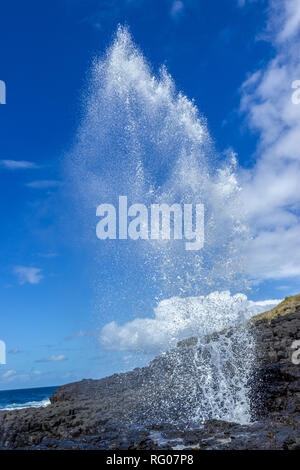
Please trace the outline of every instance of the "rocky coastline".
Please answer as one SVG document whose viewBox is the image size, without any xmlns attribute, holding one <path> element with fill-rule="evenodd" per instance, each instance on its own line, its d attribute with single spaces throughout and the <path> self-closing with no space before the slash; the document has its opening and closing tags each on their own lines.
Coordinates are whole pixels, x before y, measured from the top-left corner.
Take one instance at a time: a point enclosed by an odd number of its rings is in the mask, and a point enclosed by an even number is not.
<svg viewBox="0 0 300 470">
<path fill-rule="evenodd" d="M 188 373 L 192 350 L 202 347 L 197 338 L 191 338 L 178 344 L 177 348 L 155 359 L 146 367 L 98 380 L 85 380 L 60 387 L 51 397 L 51 404 L 47 408 L 0 411 L 0 449 L 92 449 L 130 450 L 138 449 L 300 449 L 300 366 L 294 346 L 300 339 L 300 295 L 287 299 L 275 309 L 255 317 L 247 325 L 255 339 L 256 366 L 251 379 L 253 417 L 250 425 L 211 419 L 199 424 L 182 420 L 190 392 L 185 378 Z M 179 386 L 184 387 L 187 400 L 183 401 L 181 395 L 176 393 Z M 170 407 L 166 406 L 170 393 L 177 397 Z M 172 373 L 175 361 L 177 368 L 177 380 Z M 181 368 L 181 383 L 178 385 L 178 367 Z M 216 334 L 229 335 L 228 330 Z"/>
</svg>

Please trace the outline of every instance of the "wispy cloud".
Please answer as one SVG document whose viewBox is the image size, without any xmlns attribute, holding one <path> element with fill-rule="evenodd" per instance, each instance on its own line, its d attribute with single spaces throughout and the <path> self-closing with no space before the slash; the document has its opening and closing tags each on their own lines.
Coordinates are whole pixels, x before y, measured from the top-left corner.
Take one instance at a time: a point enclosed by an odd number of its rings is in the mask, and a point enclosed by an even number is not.
<svg viewBox="0 0 300 470">
<path fill-rule="evenodd" d="M 61 355 L 53 355 L 47 358 L 44 358 L 36 360 L 36 362 L 40 363 L 53 362 L 59 362 L 66 361 L 68 358 L 63 354 L 59 354 Z"/>
<path fill-rule="evenodd" d="M 269 19 L 267 28 L 268 38 L 275 48 L 276 54 L 264 68 L 254 71 L 243 85 L 242 90 L 241 111 L 246 114 L 247 122 L 251 130 L 260 135 L 256 155 L 256 164 L 253 169 L 243 171 L 245 205 L 250 217 L 253 231 L 253 239 L 249 246 L 249 260 L 248 267 L 251 274 L 259 279 L 276 279 L 300 276 L 300 193 L 299 189 L 300 173 L 300 106 L 292 103 L 292 82 L 300 78 L 299 46 L 300 34 L 300 2 L 292 0 L 270 0 Z"/>
<path fill-rule="evenodd" d="M 92 336 L 95 334 L 94 332 L 81 330 L 71 335 L 66 337 L 65 339 L 67 340 L 71 340 L 73 339 L 85 337 Z"/>
<path fill-rule="evenodd" d="M 34 163 L 29 161 L 13 160 L 0 160 L 0 167 L 5 168 L 11 170 L 32 169 L 36 169 L 40 167 Z"/>
<path fill-rule="evenodd" d="M 1 375 L 1 379 L 5 382 L 7 382 L 24 381 L 28 380 L 30 377 L 30 375 L 26 373 L 17 373 L 17 371 L 13 369 L 9 369 L 11 370 L 8 370 Z"/>
<path fill-rule="evenodd" d="M 45 189 L 57 187 L 61 184 L 60 181 L 54 180 L 36 180 L 38 181 L 33 181 L 26 184 L 26 186 L 31 188 L 38 189 Z"/>
<path fill-rule="evenodd" d="M 6 379 L 11 377 L 15 375 L 16 373 L 17 372 L 13 369 L 9 369 L 11 370 L 8 370 L 4 373 L 2 374 L 2 378 Z"/>
<path fill-rule="evenodd" d="M 270 0 L 270 6 L 272 10 L 272 14 L 269 20 L 269 29 L 276 32 L 275 40 L 279 43 L 283 43 L 293 37 L 299 32 L 300 24 L 300 5 L 299 0 Z"/>
<path fill-rule="evenodd" d="M 21 285 L 23 285 L 27 283 L 32 284 L 38 284 L 44 277 L 41 273 L 42 270 L 40 268 L 30 267 L 20 266 L 16 266 L 13 271 L 16 276 L 18 277 L 19 283 Z"/>
</svg>

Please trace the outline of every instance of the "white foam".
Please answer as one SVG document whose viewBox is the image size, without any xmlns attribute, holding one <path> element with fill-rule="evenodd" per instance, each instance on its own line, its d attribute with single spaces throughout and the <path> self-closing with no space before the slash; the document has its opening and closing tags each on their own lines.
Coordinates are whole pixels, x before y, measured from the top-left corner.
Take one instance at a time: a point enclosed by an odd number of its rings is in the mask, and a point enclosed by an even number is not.
<svg viewBox="0 0 300 470">
<path fill-rule="evenodd" d="M 51 403 L 49 399 L 48 398 L 40 401 L 34 401 L 22 403 L 21 404 L 17 403 L 13 403 L 5 407 L 0 409 L 2 411 L 6 410 L 7 411 L 14 410 L 18 410 L 28 408 L 34 408 L 47 407 Z"/>
</svg>

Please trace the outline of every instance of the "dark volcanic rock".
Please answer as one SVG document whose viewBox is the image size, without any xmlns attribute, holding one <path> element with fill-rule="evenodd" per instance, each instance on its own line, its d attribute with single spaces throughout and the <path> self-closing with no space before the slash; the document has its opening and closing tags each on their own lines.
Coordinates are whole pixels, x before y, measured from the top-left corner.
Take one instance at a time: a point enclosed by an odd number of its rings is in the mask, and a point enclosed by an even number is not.
<svg viewBox="0 0 300 470">
<path fill-rule="evenodd" d="M 300 364 L 293 364 L 292 359 L 292 355 L 293 351 L 292 346 L 295 341 L 300 339 L 300 305 L 296 308 L 294 313 L 290 313 L 283 316 L 277 316 L 269 322 L 266 318 L 260 319 L 252 324 L 251 327 L 256 339 L 256 353 L 258 364 L 253 389 L 254 394 L 258 397 L 256 401 L 257 409 L 257 417 L 262 416 L 267 416 L 270 412 L 293 413 L 300 412 Z"/>
<path fill-rule="evenodd" d="M 157 358 L 146 367 L 98 380 L 85 380 L 60 387 L 51 397 L 51 405 L 45 408 L 0 412 L 0 448 L 66 449 L 177 449 L 188 448 L 211 449 L 300 449 L 300 365 L 294 364 L 291 359 L 293 341 L 300 339 L 300 303 L 293 305 L 293 311 L 284 315 L 264 317 L 260 315 L 249 326 L 256 340 L 257 369 L 253 375 L 253 423 L 246 425 L 210 420 L 203 424 L 189 425 L 188 414 L 195 399 L 195 394 L 201 398 L 201 388 L 195 390 L 195 381 L 191 384 L 188 379 L 195 371 L 193 367 L 194 348 L 203 348 L 195 338 L 180 343 L 177 348 Z M 229 329 L 214 336 L 224 335 L 227 339 L 232 333 Z"/>
</svg>

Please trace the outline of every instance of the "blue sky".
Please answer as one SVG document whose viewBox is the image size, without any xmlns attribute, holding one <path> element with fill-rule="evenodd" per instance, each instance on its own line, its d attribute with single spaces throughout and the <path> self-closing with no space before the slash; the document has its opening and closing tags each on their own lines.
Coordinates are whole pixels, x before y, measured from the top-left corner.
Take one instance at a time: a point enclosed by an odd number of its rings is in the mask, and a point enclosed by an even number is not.
<svg viewBox="0 0 300 470">
<path fill-rule="evenodd" d="M 300 69 L 297 59 L 297 44 L 299 40 L 300 10 L 295 0 L 220 1 L 184 0 L 55 0 L 51 2 L 32 2 L 10 1 L 1 7 L 0 30 L 1 58 L 0 77 L 7 85 L 7 105 L 0 105 L 1 244 L 0 257 L 1 323 L 0 336 L 7 344 L 7 365 L 0 365 L 0 389 L 55 385 L 87 377 L 99 377 L 140 364 L 146 359 L 121 351 L 104 350 L 97 340 L 97 333 L 108 321 L 95 313 L 94 268 L 89 253 L 73 232 L 71 237 L 69 220 L 72 216 L 60 195 L 64 185 L 63 164 L 64 156 L 73 145 L 82 115 L 82 97 L 93 58 L 102 55 L 110 44 L 119 24 L 127 25 L 135 41 L 155 71 L 164 63 L 179 89 L 196 103 L 200 113 L 204 115 L 217 152 L 221 154 L 229 149 L 237 153 L 256 235 L 253 252 L 249 254 L 250 273 L 257 281 L 249 297 L 254 300 L 276 299 L 299 292 L 300 261 L 299 244 L 299 128 L 300 106 L 293 105 L 290 100 L 292 80 L 300 79 Z M 118 313 L 118 304 L 114 302 L 111 316 L 120 323 L 135 318 L 132 311 Z M 135 286 L 128 286 L 128 297 Z"/>
</svg>

